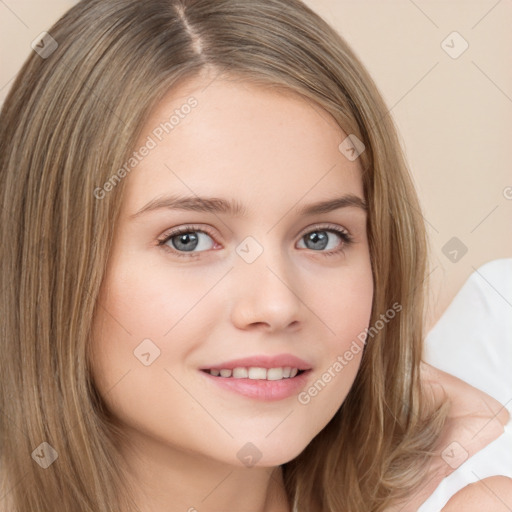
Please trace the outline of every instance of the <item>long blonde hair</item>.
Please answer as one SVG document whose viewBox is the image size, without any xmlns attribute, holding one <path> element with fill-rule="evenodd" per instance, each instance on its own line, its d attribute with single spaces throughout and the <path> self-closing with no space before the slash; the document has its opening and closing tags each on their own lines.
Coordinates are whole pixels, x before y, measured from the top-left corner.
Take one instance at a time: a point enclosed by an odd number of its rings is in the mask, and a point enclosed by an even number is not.
<svg viewBox="0 0 512 512">
<path fill-rule="evenodd" d="M 118 441 L 123 434 L 101 400 L 91 379 L 89 343 L 99 289 L 103 278 L 124 189 L 124 180 L 100 201 L 93 192 L 127 161 L 149 112 L 170 88 L 207 68 L 248 81 L 298 92 L 327 110 L 346 133 L 356 135 L 367 147 L 360 157 L 366 202 L 369 206 L 368 231 L 374 286 L 371 327 L 396 303 L 401 305 L 400 313 L 367 339 L 359 372 L 347 398 L 332 419 L 298 457 L 282 466 L 287 495 L 301 512 L 380 512 L 418 487 L 446 416 L 446 407 L 434 408 L 422 391 L 419 371 L 422 351 L 427 244 L 421 210 L 390 115 L 370 75 L 340 35 L 299 0 L 85 0 L 72 7 L 48 32 L 59 46 L 47 46 L 49 54 L 31 53 L 16 79 L 2 109 L 0 130 L 1 240 L 1 340 L 0 465 L 5 483 L 3 504 L 11 512 L 106 512 L 135 510 L 119 468 Z M 57 453 L 58 461 L 43 469 L 35 462 L 38 456 L 50 463 Z"/>
</svg>

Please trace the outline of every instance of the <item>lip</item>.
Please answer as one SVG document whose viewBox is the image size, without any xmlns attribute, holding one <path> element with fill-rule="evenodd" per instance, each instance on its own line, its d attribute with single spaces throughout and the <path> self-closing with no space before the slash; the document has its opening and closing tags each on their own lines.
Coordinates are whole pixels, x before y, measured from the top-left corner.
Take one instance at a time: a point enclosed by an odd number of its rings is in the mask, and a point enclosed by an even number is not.
<svg viewBox="0 0 512 512">
<path fill-rule="evenodd" d="M 213 376 L 205 371 L 199 371 L 209 381 L 229 391 L 234 392 L 247 397 L 263 401 L 276 401 L 286 399 L 293 395 L 297 395 L 301 389 L 305 388 L 311 370 L 307 370 L 291 378 L 273 381 L 243 378 L 239 379 L 230 377 L 230 378 Z M 224 365 L 222 368 L 228 369 Z"/>
<path fill-rule="evenodd" d="M 259 355 L 251 357 L 241 358 L 219 363 L 214 365 L 200 368 L 202 370 L 219 369 L 230 369 L 232 370 L 237 367 L 259 367 L 268 369 L 270 368 L 287 367 L 296 368 L 299 370 L 309 370 L 313 368 L 308 362 L 291 354 L 281 354 L 273 356 Z M 243 381 L 248 379 L 239 379 Z"/>
</svg>

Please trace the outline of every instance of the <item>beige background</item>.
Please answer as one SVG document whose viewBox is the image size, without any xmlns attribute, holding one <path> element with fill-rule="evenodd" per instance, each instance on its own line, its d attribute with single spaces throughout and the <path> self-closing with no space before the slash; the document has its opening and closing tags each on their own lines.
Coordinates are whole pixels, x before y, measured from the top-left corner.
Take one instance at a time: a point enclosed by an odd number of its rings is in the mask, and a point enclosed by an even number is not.
<svg viewBox="0 0 512 512">
<path fill-rule="evenodd" d="M 432 256 L 430 265 L 432 293 L 427 327 L 432 326 L 471 273 L 483 264 L 494 259 L 512 257 L 512 175 L 510 161 L 512 126 L 512 69 L 510 58 L 512 43 L 512 2 L 508 0 L 441 0 L 437 1 L 415 0 L 388 1 L 376 0 L 306 0 L 307 4 L 335 26 L 352 46 L 374 78 L 398 126 L 401 138 L 423 206 L 425 219 L 431 242 Z M 30 43 L 74 3 L 70 0 L 0 0 L 0 103 L 4 99 L 20 66 L 31 50 Z M 449 253 L 453 247 L 443 248 L 454 236 L 467 247 L 467 252 Z M 468 49 L 457 56 L 467 42 Z M 455 30 L 461 36 L 451 35 Z"/>
</svg>

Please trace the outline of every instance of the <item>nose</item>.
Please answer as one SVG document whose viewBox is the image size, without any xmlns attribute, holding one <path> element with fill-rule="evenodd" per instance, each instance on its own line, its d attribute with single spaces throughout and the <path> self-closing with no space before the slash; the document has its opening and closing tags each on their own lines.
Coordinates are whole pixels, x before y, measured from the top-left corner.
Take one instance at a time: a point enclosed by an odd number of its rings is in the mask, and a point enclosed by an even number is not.
<svg viewBox="0 0 512 512">
<path fill-rule="evenodd" d="M 265 249 L 255 261 L 249 263 L 242 258 L 237 258 L 232 274 L 233 284 L 231 320 L 238 329 L 263 329 L 270 332 L 288 329 L 296 329 L 300 326 L 304 309 L 304 300 L 297 291 L 297 276 L 285 255 L 278 249 L 272 251 Z"/>
</svg>

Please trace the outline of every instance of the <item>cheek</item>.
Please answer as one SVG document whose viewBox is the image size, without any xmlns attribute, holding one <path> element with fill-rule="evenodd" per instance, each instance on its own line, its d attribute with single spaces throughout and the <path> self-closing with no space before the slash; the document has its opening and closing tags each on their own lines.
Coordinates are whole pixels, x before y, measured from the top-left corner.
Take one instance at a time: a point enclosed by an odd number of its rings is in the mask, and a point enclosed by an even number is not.
<svg viewBox="0 0 512 512">
<path fill-rule="evenodd" d="M 314 377 L 298 395 L 297 400 L 309 417 L 316 418 L 311 426 L 325 426 L 331 419 L 343 403 L 353 384 L 359 370 L 364 348 L 364 335 L 371 313 L 371 299 L 360 302 L 358 307 L 348 304 L 346 309 L 338 309 L 333 313 L 339 315 L 331 317 L 331 325 L 337 336 L 326 335 L 323 346 L 324 354 L 321 365 L 317 370 Z M 313 431 L 311 435 L 316 435 L 317 431 Z"/>
<path fill-rule="evenodd" d="M 108 292 L 103 299 L 105 308 L 122 326 L 136 338 L 151 338 L 160 339 L 165 336 L 167 332 L 184 319 L 199 302 L 208 287 L 208 279 L 202 280 L 193 276 L 185 269 L 167 273 L 164 265 L 149 265 L 145 262 L 133 258 L 124 262 L 119 262 L 115 272 L 108 276 Z M 121 329 L 120 325 L 113 327 Z"/>
<path fill-rule="evenodd" d="M 321 313 L 320 318 L 328 328 L 324 329 L 323 344 L 324 356 L 321 367 L 318 372 L 317 379 L 310 388 L 304 390 L 302 397 L 299 396 L 299 402 L 305 405 L 314 400 L 326 418 L 336 411 L 342 403 L 350 389 L 356 377 L 362 357 L 366 332 L 370 321 L 373 298 L 373 278 L 369 262 L 357 268 L 352 267 L 344 272 L 340 272 L 339 279 L 331 280 L 329 290 L 323 297 L 319 294 L 316 303 L 320 305 L 318 309 Z"/>
<path fill-rule="evenodd" d="M 322 294 L 317 292 L 316 303 L 320 305 L 318 309 L 321 313 L 321 317 L 331 334 L 326 340 L 331 349 L 340 350 L 345 348 L 367 328 L 370 321 L 373 299 L 373 278 L 369 261 L 360 264 L 360 266 L 343 269 L 335 279 L 329 279 L 327 291 Z"/>
<path fill-rule="evenodd" d="M 215 317 L 212 301 L 202 300 L 206 292 L 218 279 L 217 274 L 199 279 L 188 270 L 167 272 L 165 266 L 148 264 L 133 256 L 114 259 L 106 276 L 99 296 L 96 316 L 94 321 L 92 342 L 93 364 L 98 384 L 107 390 L 129 371 L 140 368 L 141 364 L 136 355 L 144 347 L 144 354 L 149 349 L 151 358 L 158 354 L 151 366 L 164 368 L 179 365 L 204 337 L 204 330 L 210 318 Z"/>
</svg>

